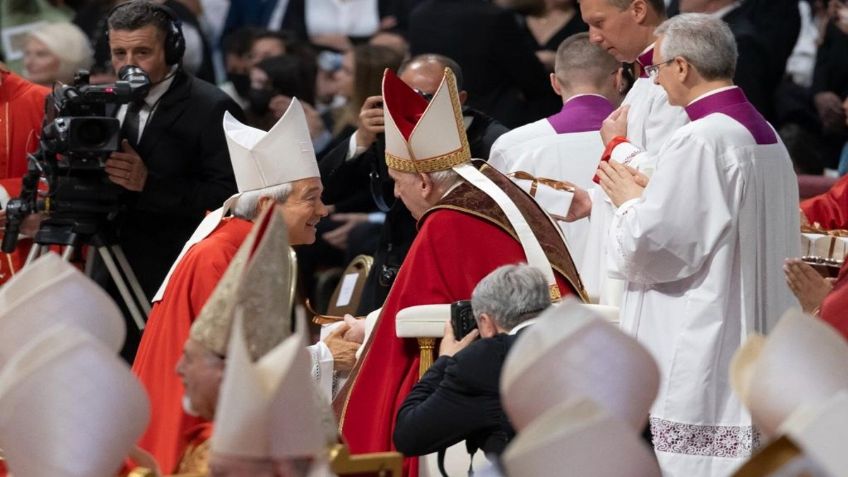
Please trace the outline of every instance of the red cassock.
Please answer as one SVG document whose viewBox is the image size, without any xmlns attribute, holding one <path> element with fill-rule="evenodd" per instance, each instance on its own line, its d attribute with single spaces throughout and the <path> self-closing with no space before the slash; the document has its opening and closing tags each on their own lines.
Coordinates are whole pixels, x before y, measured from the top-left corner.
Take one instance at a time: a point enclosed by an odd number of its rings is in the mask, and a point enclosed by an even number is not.
<svg viewBox="0 0 848 477">
<path fill-rule="evenodd" d="M 470 298 L 473 289 L 479 281 L 499 266 L 526 261 L 524 251 L 519 242 L 501 228 L 469 214 L 448 209 L 441 209 L 429 213 L 424 220 L 385 303 L 362 362 L 354 375 L 348 399 L 340 417 L 342 434 L 353 454 L 394 450 L 392 438 L 397 412 L 418 378 L 419 349 L 415 340 L 396 338 L 394 318 L 398 311 L 407 307 L 425 304 L 442 304 Z M 418 458 L 405 458 L 403 475 L 418 476 Z M 560 274 L 556 273 L 557 284 L 564 295 L 574 292 Z"/>
<path fill-rule="evenodd" d="M 132 369 L 147 390 L 151 403 L 151 422 L 138 444 L 153 455 L 163 471 L 170 473 L 175 469 L 187 445 L 189 431 L 202 423 L 202 419 L 187 415 L 182 408 L 183 385 L 175 370 L 176 365 L 181 356 L 184 344 L 189 336 L 190 327 L 227 268 L 231 260 L 251 230 L 252 223 L 243 219 L 227 218 L 207 237 L 193 246 L 184 256 L 171 277 L 162 300 L 153 306 Z"/>
<path fill-rule="evenodd" d="M 818 222 L 824 230 L 844 229 L 848 229 L 848 174 L 836 182 L 828 192 L 801 202 L 800 206 L 810 223 Z"/>
<path fill-rule="evenodd" d="M 819 316 L 826 322 L 835 327 L 842 336 L 848 339 L 848 260 L 846 260 L 842 267 L 832 290 L 825 298 L 821 306 Z"/>
<path fill-rule="evenodd" d="M 0 91 L 0 184 L 6 191 L 10 197 L 17 197 L 20 193 L 22 176 L 26 173 L 28 164 L 27 154 L 37 150 L 44 112 L 44 98 L 51 92 L 49 88 L 31 83 L 11 72 L 1 72 Z M 0 253 L 0 284 L 4 283 L 22 267 L 31 245 L 31 240 L 25 239 L 19 242 L 15 251 L 9 254 Z"/>
</svg>

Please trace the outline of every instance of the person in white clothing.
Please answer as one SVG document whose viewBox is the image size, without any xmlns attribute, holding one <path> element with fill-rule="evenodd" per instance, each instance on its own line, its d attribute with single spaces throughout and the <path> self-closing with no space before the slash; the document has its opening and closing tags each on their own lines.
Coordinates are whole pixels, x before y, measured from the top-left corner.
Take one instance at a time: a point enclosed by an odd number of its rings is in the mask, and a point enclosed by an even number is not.
<svg viewBox="0 0 848 477">
<path fill-rule="evenodd" d="M 517 128 L 503 135 L 494 143 L 488 163 L 506 174 L 531 194 L 560 225 L 590 297 L 599 295 L 600 266 L 598 254 L 593 254 L 588 263 L 583 253 L 587 246 L 589 223 L 587 217 L 568 223 L 572 193 L 565 185 L 576 185 L 575 194 L 587 189 L 591 195 L 594 184 L 592 180 L 604 149 L 599 132 L 602 122 L 621 101 L 621 80 L 618 61 L 599 46 L 592 44 L 587 33 L 579 33 L 569 37 L 560 44 L 556 53 L 555 72 L 550 75 L 552 89 L 564 100 L 561 112 Z M 604 234 L 597 234 L 592 241 L 603 240 Z"/>
<path fill-rule="evenodd" d="M 621 305 L 621 324 L 654 354 L 662 375 L 660 392 L 651 410 L 650 423 L 654 447 L 665 476 L 725 476 L 745 460 L 759 443 L 749 415 L 730 390 L 728 371 L 732 355 L 751 332 L 766 333 L 785 311 L 797 303 L 781 277 L 783 260 L 800 252 L 797 180 L 787 151 L 771 125 L 759 114 L 732 80 L 737 59 L 736 45 L 731 31 L 722 21 L 702 14 L 683 14 L 667 21 L 658 28 L 654 64 L 646 70 L 666 91 L 671 104 L 683 107 L 692 122 L 674 132 L 655 155 L 656 169 L 649 180 L 634 169 L 613 160 L 599 167 L 600 184 L 616 208 L 607 243 L 608 254 L 627 282 Z M 637 143 L 629 141 L 628 110 L 623 107 L 606 120 L 600 132 L 614 159 L 632 156 L 642 151 Z M 613 141 L 613 137 L 626 137 L 625 142 Z"/>
</svg>

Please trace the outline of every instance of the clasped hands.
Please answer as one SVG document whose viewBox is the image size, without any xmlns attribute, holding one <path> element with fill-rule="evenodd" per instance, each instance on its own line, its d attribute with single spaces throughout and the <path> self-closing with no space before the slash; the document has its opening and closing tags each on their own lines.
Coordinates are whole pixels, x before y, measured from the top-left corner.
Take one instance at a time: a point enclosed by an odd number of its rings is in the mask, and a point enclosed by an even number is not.
<svg viewBox="0 0 848 477">
<path fill-rule="evenodd" d="M 323 341 L 330 351 L 333 356 L 334 362 L 334 369 L 340 371 L 348 371 L 352 369 L 356 361 L 356 353 L 364 341 L 365 331 L 365 320 L 356 318 L 349 314 L 344 315 L 344 322 L 339 324 Z"/>
</svg>

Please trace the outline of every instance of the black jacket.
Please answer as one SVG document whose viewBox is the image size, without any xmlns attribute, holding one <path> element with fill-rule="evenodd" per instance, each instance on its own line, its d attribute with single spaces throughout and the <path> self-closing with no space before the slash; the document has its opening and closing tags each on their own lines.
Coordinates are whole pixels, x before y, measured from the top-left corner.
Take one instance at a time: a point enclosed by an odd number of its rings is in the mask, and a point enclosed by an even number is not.
<svg viewBox="0 0 848 477">
<path fill-rule="evenodd" d="M 185 243 L 208 211 L 216 209 L 237 190 L 222 125 L 222 118 L 226 110 L 242 121 L 243 115 L 238 105 L 215 86 L 193 77 L 179 70 L 176 74 L 170 88 L 162 97 L 151 119 L 144 129 L 137 151 L 148 169 L 147 181 L 142 192 L 122 191 L 121 199 L 124 209 L 114 227 L 117 243 L 121 246 L 147 297 L 152 298 Z M 107 289 L 111 289 L 111 281 L 101 264 L 96 264 L 94 275 Z"/>
<path fill-rule="evenodd" d="M 466 439 L 470 451 L 481 449 L 487 454 L 500 455 L 515 433 L 501 406 L 499 387 L 500 374 L 505 357 L 518 336 L 501 334 L 492 338 L 477 340 L 453 357 L 440 357 L 413 388 L 398 413 L 393 439 L 397 449 L 405 455 L 423 455 L 436 452 Z"/>
</svg>

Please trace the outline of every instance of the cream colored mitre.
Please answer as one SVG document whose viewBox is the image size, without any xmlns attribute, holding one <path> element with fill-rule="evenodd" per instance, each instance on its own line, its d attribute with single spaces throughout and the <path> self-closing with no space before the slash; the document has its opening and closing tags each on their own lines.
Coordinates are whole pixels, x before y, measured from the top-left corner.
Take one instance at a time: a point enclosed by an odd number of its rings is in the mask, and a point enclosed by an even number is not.
<svg viewBox="0 0 848 477">
<path fill-rule="evenodd" d="M 85 333 L 72 327 L 57 325 L 44 332 L 15 355 L 0 373 L 0 442 L 10 471 L 15 475 L 25 477 L 84 477 L 116 475 L 128 453 L 146 427 L 149 417 L 149 403 L 143 388 L 116 353 Z"/>
<path fill-rule="evenodd" d="M 741 401 L 749 411 L 757 428 L 767 436 L 775 436 L 779 427 L 791 413 L 805 405 L 815 405 L 848 388 L 848 343 L 829 325 L 798 310 L 787 311 L 766 339 L 756 335 L 750 337 L 736 353 L 731 363 L 731 385 Z"/>
<path fill-rule="evenodd" d="M 234 257 L 218 284 L 191 327 L 190 338 L 214 353 L 225 357 L 233 321 L 237 313 L 242 317 L 249 355 L 254 362 L 291 334 L 291 289 L 294 285 L 291 276 L 292 266 L 282 206 L 272 206 L 255 223 L 250 233 Z"/>
<path fill-rule="evenodd" d="M 322 426 L 325 415 L 331 415 L 332 411 L 318 394 L 310 374 L 311 364 L 304 333 L 305 323 L 300 322 L 299 331 L 286 339 L 253 364 L 246 350 L 240 316 L 235 322 L 229 348 L 227 361 L 215 418 L 215 429 L 212 439 L 212 450 L 216 454 L 257 459 L 316 457 L 326 452 L 329 442 Z"/>
<path fill-rule="evenodd" d="M 792 414 L 780 427 L 780 433 L 788 437 L 802 449 L 805 455 L 809 457 L 830 475 L 835 476 L 843 476 L 848 475 L 848 454 L 845 450 L 845 444 L 848 440 L 848 390 L 843 390 L 826 400 L 815 405 L 803 406 Z"/>
<path fill-rule="evenodd" d="M 208 214 L 185 244 L 153 299 L 155 303 L 162 299 L 173 272 L 187 251 L 214 231 L 224 217 L 234 209 L 238 200 L 244 193 L 293 182 L 302 179 L 320 176 L 317 162 L 302 104 L 297 98 L 293 98 L 285 113 L 270 130 L 266 132 L 242 123 L 226 111 L 223 118 L 223 127 L 228 147 L 229 155 L 236 181 L 238 192 L 226 200 L 222 207 Z"/>
<path fill-rule="evenodd" d="M 536 323 L 524 330 L 506 358 L 501 376 L 501 393 L 503 406 L 513 425 L 519 432 L 532 421 L 549 409 L 566 400 L 591 399 L 600 405 L 606 412 L 631 426 L 634 432 L 641 432 L 647 422 L 649 411 L 659 389 L 659 370 L 651 354 L 633 338 L 573 299 L 567 299 L 563 304 L 551 307 L 539 317 Z"/>
<path fill-rule="evenodd" d="M 660 471 L 654 455 L 642 441 L 638 433 L 625 423 L 609 415 L 602 406 L 590 400 L 580 400 L 573 402 L 561 403 L 543 414 L 518 433 L 516 438 L 508 445 L 502 457 L 502 464 L 509 477 L 571 475 L 585 477 L 620 477 L 624 476 L 659 477 Z"/>
<path fill-rule="evenodd" d="M 56 324 L 64 324 L 75 327 L 90 334 L 114 352 L 120 350 L 125 338 L 126 326 L 119 308 L 104 290 L 72 265 L 64 261 L 56 254 L 50 253 L 37 259 L 10 280 L 2 290 L 7 296 L 0 311 L 0 370 L 12 355 L 25 346 L 36 336 Z"/>
</svg>

